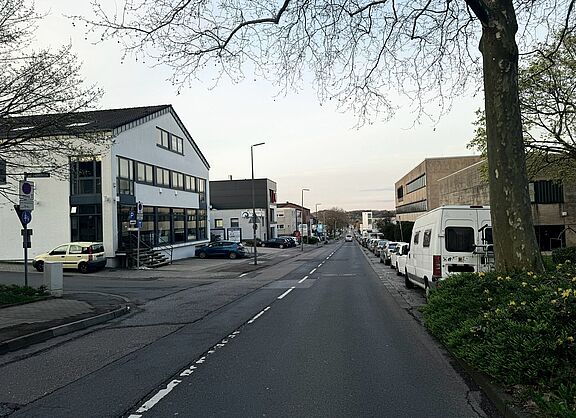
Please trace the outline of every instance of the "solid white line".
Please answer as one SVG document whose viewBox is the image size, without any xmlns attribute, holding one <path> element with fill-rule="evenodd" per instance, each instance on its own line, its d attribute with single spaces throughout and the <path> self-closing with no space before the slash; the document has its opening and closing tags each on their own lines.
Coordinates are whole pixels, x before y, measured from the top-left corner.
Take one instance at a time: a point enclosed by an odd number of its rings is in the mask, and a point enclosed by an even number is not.
<svg viewBox="0 0 576 418">
<path fill-rule="evenodd" d="M 245 276 L 249 273 L 244 273 L 239 276 L 240 278 Z"/>
<path fill-rule="evenodd" d="M 169 383 L 165 389 L 162 389 L 135 412 L 142 413 L 147 411 L 154 407 L 160 400 L 171 392 L 173 388 L 177 386 L 182 380 L 174 380 Z"/>
<path fill-rule="evenodd" d="M 297 282 L 300 283 L 301 283 L 306 280 L 309 276 L 305 276 L 304 278 Z"/>
<path fill-rule="evenodd" d="M 309 272 L 309 274 L 313 274 L 316 270 L 316 268 L 315 268 Z"/>
<path fill-rule="evenodd" d="M 282 299 L 294 289 L 296 288 L 294 287 L 292 287 L 289 289 L 277 298 L 278 299 Z"/>
<path fill-rule="evenodd" d="M 142 416 L 143 415 L 138 415 L 132 414 L 127 417 L 129 418 L 141 418 Z"/>
</svg>

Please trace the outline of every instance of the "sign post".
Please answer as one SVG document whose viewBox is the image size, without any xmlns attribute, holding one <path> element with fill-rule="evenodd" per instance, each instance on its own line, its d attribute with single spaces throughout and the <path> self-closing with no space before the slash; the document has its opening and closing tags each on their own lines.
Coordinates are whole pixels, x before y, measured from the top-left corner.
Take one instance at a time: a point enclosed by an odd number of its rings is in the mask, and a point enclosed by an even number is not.
<svg viewBox="0 0 576 418">
<path fill-rule="evenodd" d="M 137 201 L 137 217 L 136 215 L 137 222 L 137 267 L 138 271 L 140 267 L 140 230 L 142 225 L 143 215 L 143 205 L 141 201 Z"/>
<path fill-rule="evenodd" d="M 28 249 L 31 245 L 27 226 L 31 219 L 31 213 L 34 209 L 34 183 L 25 179 L 19 182 L 19 205 L 17 213 L 24 228 L 22 231 L 23 238 L 24 258 L 24 270 L 25 286 L 28 286 Z"/>
</svg>

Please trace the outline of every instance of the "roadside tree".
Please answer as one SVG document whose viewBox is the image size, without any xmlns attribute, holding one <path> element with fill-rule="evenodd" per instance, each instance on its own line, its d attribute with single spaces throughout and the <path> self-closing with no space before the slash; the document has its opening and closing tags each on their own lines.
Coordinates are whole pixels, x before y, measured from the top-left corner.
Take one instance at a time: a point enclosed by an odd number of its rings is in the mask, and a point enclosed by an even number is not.
<svg viewBox="0 0 576 418">
<path fill-rule="evenodd" d="M 67 155 L 86 155 L 98 139 L 84 129 L 80 134 L 73 112 L 93 107 L 102 94 L 96 86 L 85 86 L 80 74 L 80 66 L 69 44 L 56 50 L 32 48 L 37 22 L 43 17 L 34 11 L 34 6 L 27 1 L 3 0 L 0 11 L 0 185 L 23 179 L 23 172 L 48 172 L 54 175 L 66 176 L 68 169 Z M 17 187 L 0 187 L 0 197 L 12 201 L 16 199 Z M 52 114 L 42 118 L 42 124 L 37 124 L 38 119 L 25 118 L 37 114 Z"/>
<path fill-rule="evenodd" d="M 362 121 L 370 121 L 379 111 L 388 117 L 395 109 L 390 96 L 400 92 L 412 99 L 416 116 L 425 117 L 431 104 L 442 113 L 450 108 L 451 97 L 463 94 L 483 74 L 490 190 L 497 270 L 522 269 L 543 270 L 531 218 L 517 83 L 519 50 L 515 37 L 520 28 L 522 46 L 528 52 L 539 36 L 544 36 L 561 25 L 572 26 L 574 0 L 472 0 L 442 1 L 438 0 L 386 1 L 336 0 L 329 2 L 319 0 L 305 1 L 225 0 L 217 2 L 200 0 L 124 0 L 123 8 L 109 12 L 97 1 L 93 3 L 96 16 L 87 22 L 101 39 L 116 38 L 123 43 L 127 53 L 148 55 L 173 69 L 173 82 L 180 87 L 189 84 L 193 79 L 206 75 L 217 82 L 223 75 L 238 81 L 244 78 L 245 68 L 254 68 L 255 76 L 272 77 L 284 91 L 299 86 L 309 70 L 314 76 L 320 101 L 334 100 L 343 108 L 352 108 Z M 476 52 L 479 43 L 482 60 Z"/>
</svg>

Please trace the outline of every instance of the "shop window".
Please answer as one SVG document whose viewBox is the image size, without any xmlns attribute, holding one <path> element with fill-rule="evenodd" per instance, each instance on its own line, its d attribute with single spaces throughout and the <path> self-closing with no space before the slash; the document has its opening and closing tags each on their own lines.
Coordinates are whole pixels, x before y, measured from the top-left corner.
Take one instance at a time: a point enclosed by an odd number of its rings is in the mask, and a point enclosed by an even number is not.
<svg viewBox="0 0 576 418">
<path fill-rule="evenodd" d="M 185 209 L 173 209 L 173 221 L 174 239 L 174 243 L 181 243 L 186 241 L 185 224 Z"/>
<path fill-rule="evenodd" d="M 197 241 L 197 209 L 186 209 L 186 225 L 187 237 L 187 241 Z"/>
</svg>

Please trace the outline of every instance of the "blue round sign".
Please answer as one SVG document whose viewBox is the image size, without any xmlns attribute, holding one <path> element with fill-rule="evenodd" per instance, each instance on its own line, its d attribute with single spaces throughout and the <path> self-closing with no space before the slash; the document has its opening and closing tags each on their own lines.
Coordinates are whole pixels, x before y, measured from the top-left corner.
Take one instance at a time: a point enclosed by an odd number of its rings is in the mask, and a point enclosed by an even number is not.
<svg viewBox="0 0 576 418">
<path fill-rule="evenodd" d="M 26 182 L 22 183 L 22 192 L 26 195 L 32 194 L 31 193 L 32 191 L 32 187 L 30 183 Z"/>
<path fill-rule="evenodd" d="M 26 225 L 31 222 L 32 218 L 31 212 L 29 211 L 22 211 L 21 216 L 21 220 L 23 225 Z"/>
</svg>

